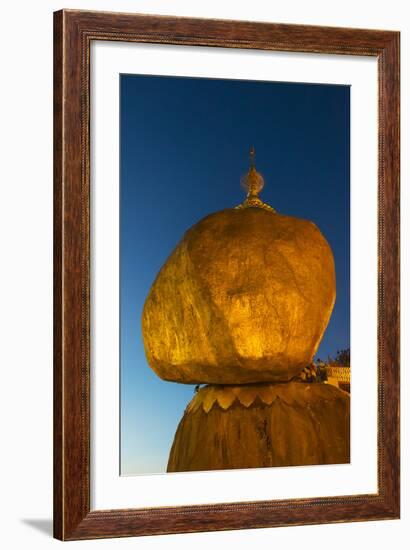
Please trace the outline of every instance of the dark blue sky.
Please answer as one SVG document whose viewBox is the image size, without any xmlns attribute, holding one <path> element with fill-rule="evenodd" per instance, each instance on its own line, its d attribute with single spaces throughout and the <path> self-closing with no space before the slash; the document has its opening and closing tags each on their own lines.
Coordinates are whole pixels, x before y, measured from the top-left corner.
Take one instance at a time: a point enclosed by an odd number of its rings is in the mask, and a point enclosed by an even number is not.
<svg viewBox="0 0 410 550">
<path fill-rule="evenodd" d="M 314 221 L 331 245 L 336 262 L 337 298 L 330 322 L 319 349 L 318 356 L 324 358 L 342 348 L 350 347 L 350 285 L 349 281 L 350 201 L 350 88 L 345 86 L 126 75 L 121 75 L 120 82 L 121 244 L 121 473 L 126 474 L 164 472 L 176 427 L 193 393 L 193 387 L 161 381 L 149 368 L 144 355 L 141 332 L 141 314 L 145 298 L 157 273 L 186 230 L 209 213 L 237 205 L 244 197 L 239 178 L 248 170 L 248 149 L 254 144 L 256 152 L 256 168 L 264 175 L 265 185 L 261 197 L 279 212 Z"/>
</svg>

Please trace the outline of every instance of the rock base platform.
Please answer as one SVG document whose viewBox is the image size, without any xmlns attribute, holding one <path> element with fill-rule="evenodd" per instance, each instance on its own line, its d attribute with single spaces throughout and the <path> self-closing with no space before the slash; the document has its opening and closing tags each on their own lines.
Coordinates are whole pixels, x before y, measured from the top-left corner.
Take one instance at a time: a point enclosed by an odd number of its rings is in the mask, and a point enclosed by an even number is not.
<svg viewBox="0 0 410 550">
<path fill-rule="evenodd" d="M 178 427 L 170 453 L 167 472 L 175 472 L 293 466 L 350 463 L 350 395 L 334 386 L 319 383 L 313 384 L 290 382 L 273 384 L 258 384 L 235 386 L 210 385 L 200 389 L 189 404 Z"/>
</svg>

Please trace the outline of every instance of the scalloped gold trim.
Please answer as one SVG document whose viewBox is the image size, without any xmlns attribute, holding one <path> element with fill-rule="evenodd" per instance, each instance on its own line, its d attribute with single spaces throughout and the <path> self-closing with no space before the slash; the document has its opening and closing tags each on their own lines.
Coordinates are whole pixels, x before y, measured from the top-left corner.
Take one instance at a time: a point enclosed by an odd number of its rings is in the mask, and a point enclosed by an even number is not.
<svg viewBox="0 0 410 550">
<path fill-rule="evenodd" d="M 202 388 L 197 392 L 187 407 L 186 413 L 194 412 L 201 408 L 206 414 L 216 405 L 224 410 L 228 410 L 233 404 L 238 403 L 247 408 L 253 404 L 257 398 L 266 405 L 270 405 L 277 399 L 278 399 L 290 406 L 306 406 L 316 393 L 311 388 L 316 385 L 293 382 L 287 383 L 265 384 L 240 385 L 236 386 L 226 385 L 209 385 Z M 319 384 L 328 388 L 329 399 L 333 399 L 339 390 L 328 384 Z M 326 396 L 322 400 L 327 401 Z"/>
</svg>

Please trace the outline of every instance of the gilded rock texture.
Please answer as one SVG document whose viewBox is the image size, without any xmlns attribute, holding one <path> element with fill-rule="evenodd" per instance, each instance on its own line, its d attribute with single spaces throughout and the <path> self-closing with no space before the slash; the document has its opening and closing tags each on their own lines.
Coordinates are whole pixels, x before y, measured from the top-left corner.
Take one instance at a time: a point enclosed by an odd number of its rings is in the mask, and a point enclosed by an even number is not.
<svg viewBox="0 0 410 550">
<path fill-rule="evenodd" d="M 208 386 L 199 391 L 188 406 L 178 427 L 170 453 L 167 472 L 176 472 L 244 468 L 348 463 L 350 459 L 350 399 L 348 394 L 330 385 L 324 384 L 287 383 L 283 384 L 260 384 L 252 386 L 235 387 L 223 386 L 218 387 Z"/>
<path fill-rule="evenodd" d="M 333 256 L 329 245 L 318 229 L 312 222 L 278 214 L 259 208 L 226 209 L 208 216 L 187 231 L 160 271 L 151 288 L 144 307 L 142 325 L 145 350 L 149 365 L 162 379 L 185 383 L 242 384 L 269 381 L 288 381 L 312 361 L 330 317 L 335 299 L 335 272 Z"/>
</svg>

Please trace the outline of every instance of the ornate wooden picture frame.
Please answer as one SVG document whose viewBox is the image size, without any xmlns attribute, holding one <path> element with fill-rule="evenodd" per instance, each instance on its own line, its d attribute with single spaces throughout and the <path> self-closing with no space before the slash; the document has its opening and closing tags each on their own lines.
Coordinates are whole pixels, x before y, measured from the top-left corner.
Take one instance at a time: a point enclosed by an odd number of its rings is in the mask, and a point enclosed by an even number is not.
<svg viewBox="0 0 410 550">
<path fill-rule="evenodd" d="M 54 536 L 63 540 L 70 540 L 279 526 L 398 518 L 400 505 L 399 450 L 399 126 L 399 32 L 387 31 L 151 16 L 145 15 L 64 10 L 54 13 Z M 90 510 L 90 146 L 89 133 L 90 111 L 90 47 L 93 40 L 150 43 L 329 54 L 373 56 L 378 62 L 378 320 L 378 493 L 372 494 L 170 507 L 100 510 Z"/>
</svg>

